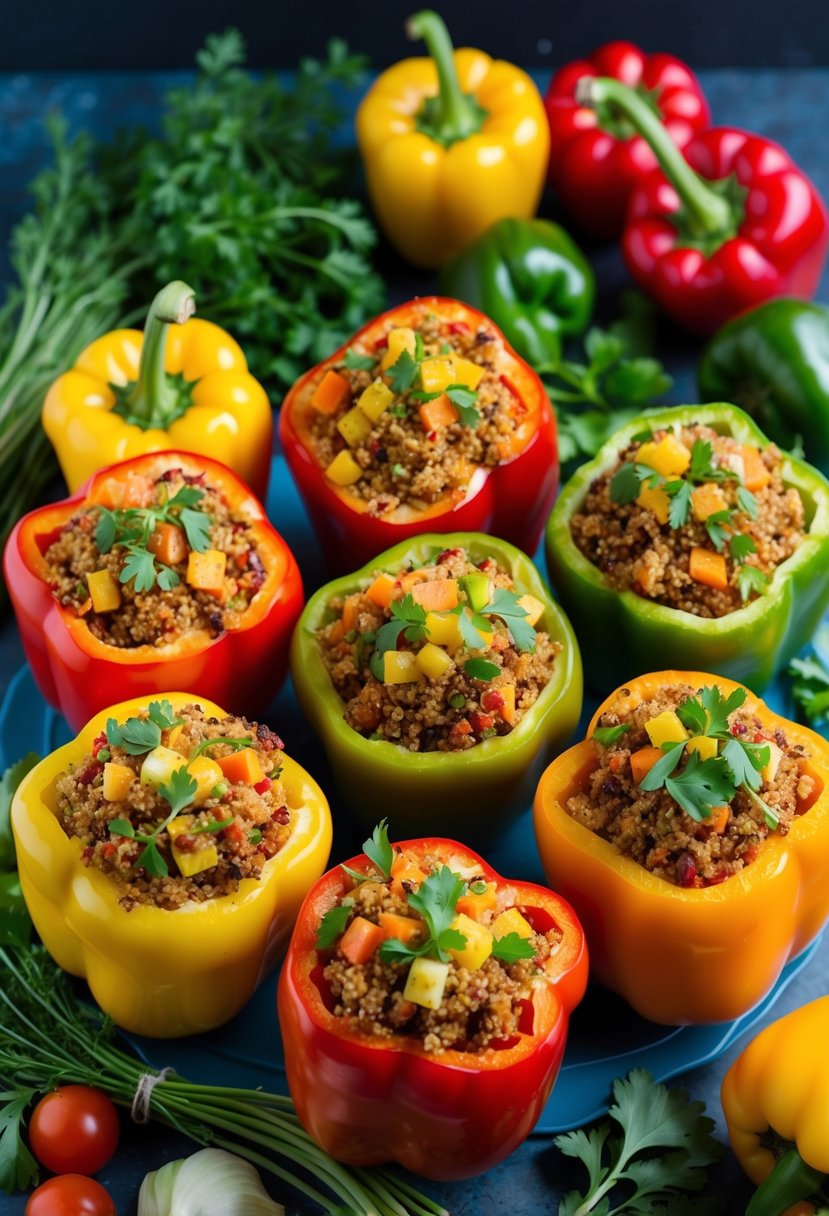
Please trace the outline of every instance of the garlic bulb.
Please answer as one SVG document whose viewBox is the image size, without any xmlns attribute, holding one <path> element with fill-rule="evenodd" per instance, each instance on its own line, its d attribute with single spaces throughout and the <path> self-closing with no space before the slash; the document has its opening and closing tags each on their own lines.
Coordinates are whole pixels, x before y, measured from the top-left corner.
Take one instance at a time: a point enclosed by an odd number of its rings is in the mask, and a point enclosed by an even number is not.
<svg viewBox="0 0 829 1216">
<path fill-rule="evenodd" d="M 146 1176 L 139 1191 L 138 1216 L 284 1216 L 284 1207 L 270 1198 L 266 1193 L 257 1170 L 248 1161 L 223 1150 L 210 1148 L 199 1151 L 187 1158 L 171 1162 Z"/>
</svg>

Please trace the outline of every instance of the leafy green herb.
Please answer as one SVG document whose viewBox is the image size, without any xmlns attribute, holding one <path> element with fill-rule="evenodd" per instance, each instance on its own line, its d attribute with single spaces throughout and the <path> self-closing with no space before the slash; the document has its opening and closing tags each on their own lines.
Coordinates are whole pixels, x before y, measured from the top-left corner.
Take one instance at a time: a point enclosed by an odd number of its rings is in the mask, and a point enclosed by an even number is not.
<svg viewBox="0 0 829 1216">
<path fill-rule="evenodd" d="M 729 526 L 732 520 L 732 512 L 726 509 L 715 512 L 708 516 L 705 521 L 705 528 L 712 543 L 718 552 L 722 552 L 729 539 Z M 732 541 L 736 539 L 736 534 L 731 536 Z"/>
<path fill-rule="evenodd" d="M 737 490 L 736 495 L 738 504 L 741 510 L 755 520 L 758 516 L 759 508 L 756 496 L 744 486 L 742 484 Z"/>
<path fill-rule="evenodd" d="M 494 939 L 492 947 L 492 956 L 501 961 L 508 964 L 535 957 L 535 950 L 528 939 L 522 937 L 516 932 L 511 932 L 502 937 Z"/>
<path fill-rule="evenodd" d="M 15 792 L 20 783 L 41 759 L 34 753 L 30 753 L 6 769 L 0 778 L 0 946 L 24 946 L 28 944 L 32 928 L 16 868 L 16 856 L 10 818 L 11 803 Z M 0 1174 L 2 1170 L 2 1111 L 0 1111 Z"/>
<path fill-rule="evenodd" d="M 191 549 L 202 553 L 209 547 L 211 517 L 194 507 L 204 496 L 204 492 L 186 484 L 171 498 L 154 507 L 117 509 L 112 511 L 104 507 L 98 507 L 99 516 L 95 532 L 95 545 L 102 554 L 109 553 L 115 545 L 125 547 L 128 555 L 118 579 L 123 583 L 133 581 L 137 592 L 149 591 L 156 583 L 164 590 L 169 590 L 180 582 L 178 574 L 170 567 L 160 563 L 148 547 L 153 533 L 160 524 L 169 523 L 182 528 Z"/>
<path fill-rule="evenodd" d="M 662 481 L 661 477 L 650 467 L 630 461 L 624 461 L 610 481 L 609 492 L 611 501 L 623 505 L 633 502 L 638 496 L 644 484 Z"/>
<path fill-rule="evenodd" d="M 594 730 L 592 738 L 605 747 L 611 747 L 627 732 L 631 729 L 630 724 L 623 723 L 614 726 L 606 727 L 599 727 Z"/>
<path fill-rule="evenodd" d="M 738 589 L 744 603 L 750 598 L 753 593 L 762 594 L 768 586 L 769 576 L 752 564 L 744 563 L 738 571 Z"/>
<path fill-rule="evenodd" d="M 508 628 L 515 646 L 519 651 L 530 652 L 535 651 L 535 630 L 528 620 L 528 612 L 519 602 L 522 596 L 502 588 L 497 588 L 490 602 L 481 609 L 481 615 L 499 617 Z"/>
<path fill-rule="evenodd" d="M 387 371 L 391 391 L 397 394 L 406 393 L 411 389 L 419 373 L 419 364 L 409 351 L 404 349 L 396 360 Z"/>
<path fill-rule="evenodd" d="M 15 1089 L 0 1092 L 0 1190 L 9 1193 L 26 1190 L 39 1180 L 38 1165 L 23 1140 L 21 1133 L 26 1112 L 32 1103 L 39 1095 L 38 1090 L 21 1086 Z"/>
<path fill-rule="evenodd" d="M 191 752 L 188 759 L 191 761 L 214 746 L 221 744 L 228 745 L 234 752 L 253 745 L 253 740 L 250 735 L 245 737 L 219 737 L 202 740 Z"/>
<path fill-rule="evenodd" d="M 680 528 L 686 524 L 690 516 L 692 501 L 692 490 L 689 482 L 681 481 L 669 483 L 664 487 L 670 498 L 669 511 L 669 524 L 671 528 Z"/>
<path fill-rule="evenodd" d="M 557 1216 L 613 1216 L 616 1212 L 644 1216 L 714 1216 L 710 1200 L 690 1204 L 687 1194 L 701 1191 L 706 1183 L 706 1169 L 724 1156 L 725 1150 L 712 1136 L 714 1121 L 704 1116 L 704 1103 L 689 1101 L 687 1093 L 655 1083 L 651 1074 L 638 1068 L 613 1084 L 614 1102 L 608 1112 L 608 1119 L 589 1130 L 572 1131 L 554 1139 L 560 1152 L 583 1163 L 589 1175 L 585 1192 L 570 1191 L 560 1203 Z"/>
<path fill-rule="evenodd" d="M 710 441 L 696 439 L 692 445 L 691 450 L 689 467 L 685 475 L 686 479 L 695 484 L 700 484 L 710 482 L 722 482 L 728 480 L 740 480 L 733 470 L 715 463 L 713 447 Z"/>
<path fill-rule="evenodd" d="M 703 822 L 710 817 L 714 808 L 730 802 L 736 791 L 736 785 L 723 758 L 717 756 L 702 761 L 695 750 L 687 754 L 685 767 L 666 778 L 664 784 L 668 794 L 694 820 Z"/>
<path fill-rule="evenodd" d="M 469 678 L 487 682 L 497 677 L 501 672 L 501 668 L 495 664 L 480 658 L 471 658 L 464 663 L 464 672 Z"/>
<path fill-rule="evenodd" d="M 770 751 L 769 745 L 745 743 L 734 738 L 725 743 L 722 752 L 722 757 L 730 773 L 735 787 L 746 785 L 753 790 L 759 789 L 761 784 L 760 770 L 769 763 Z"/>
<path fill-rule="evenodd" d="M 459 629 L 464 646 L 470 649 L 482 649 L 485 645 L 485 640 L 482 631 L 488 631 L 488 624 L 480 614 L 471 614 L 465 605 L 459 604 L 449 611 L 458 617 Z"/>
<path fill-rule="evenodd" d="M 385 817 L 374 829 L 371 836 L 363 843 L 363 852 L 377 869 L 385 882 L 391 878 L 391 869 L 394 859 L 394 852 L 389 839 L 388 830 L 388 821 Z M 370 873 L 366 874 L 342 864 L 340 868 L 356 883 L 361 883 L 365 881 L 376 881 L 376 874 Z"/>
<path fill-rule="evenodd" d="M 321 950 L 329 950 L 338 939 L 344 931 L 353 910 L 352 906 L 348 904 L 339 904 L 328 910 L 323 916 L 317 931 L 316 940 L 316 949 Z"/>
<path fill-rule="evenodd" d="M 391 465 L 391 472 L 394 477 L 400 477 L 404 476 L 406 471 L 403 465 L 397 462 Z"/>
<path fill-rule="evenodd" d="M 113 819 L 108 824 L 109 831 L 113 834 L 136 840 L 144 846 L 135 863 L 136 868 L 143 868 L 151 877 L 166 877 L 169 872 L 167 864 L 157 846 L 158 837 L 186 806 L 190 805 L 197 792 L 197 783 L 188 771 L 185 764 L 172 772 L 169 782 L 158 785 L 157 791 L 170 805 L 171 809 L 167 817 L 148 834 L 136 833 L 131 823 L 125 819 Z"/>
<path fill-rule="evenodd" d="M 40 759 L 36 753 L 30 752 L 5 770 L 0 778 L 0 871 L 15 869 L 15 849 L 10 820 L 11 803 L 14 793 L 25 776 L 33 769 Z"/>
<path fill-rule="evenodd" d="M 370 663 L 370 669 L 377 679 L 382 681 L 384 677 L 384 669 L 383 656 L 387 651 L 396 649 L 401 633 L 407 641 L 414 642 L 424 641 L 427 637 L 425 608 L 415 602 L 411 593 L 407 593 L 400 601 L 393 601 L 390 606 L 392 620 L 381 626 L 377 631 Z"/>
<path fill-rule="evenodd" d="M 791 661 L 787 670 L 794 699 L 803 711 L 807 720 L 813 724 L 822 724 L 829 716 L 829 672 L 817 656 L 811 655 L 804 658 L 796 658 Z"/>
<path fill-rule="evenodd" d="M 409 907 L 420 915 L 425 923 L 427 934 L 425 940 L 416 946 L 405 944 L 397 939 L 388 939 L 379 946 L 379 955 L 382 961 L 400 963 L 425 955 L 446 963 L 449 959 L 448 949 L 463 949 L 467 942 L 466 937 L 457 930 L 449 928 L 455 916 L 456 905 L 466 886 L 464 880 L 444 864 L 440 869 L 434 871 L 425 878 L 416 891 L 408 894 L 407 899 Z"/>
<path fill-rule="evenodd" d="M 212 833 L 221 831 L 233 824 L 234 816 L 232 815 L 223 820 L 211 820 L 206 823 L 197 825 L 190 829 L 190 834 L 201 834 Z"/>
<path fill-rule="evenodd" d="M 349 348 L 346 353 L 345 358 L 345 366 L 351 370 L 372 370 L 377 362 L 377 356 L 358 352 L 353 348 Z"/>
<path fill-rule="evenodd" d="M 679 720 L 694 734 L 723 739 L 731 738 L 728 717 L 744 704 L 747 695 L 745 689 L 740 687 L 735 689 L 725 698 L 717 685 L 711 685 L 701 689 L 695 697 L 690 697 L 681 702 L 677 709 Z"/>
<path fill-rule="evenodd" d="M 123 724 L 119 724 L 115 718 L 108 718 L 106 725 L 106 738 L 111 747 L 119 747 L 130 755 L 141 755 L 160 745 L 163 731 L 179 724 L 184 720 L 176 716 L 171 702 L 164 700 L 150 702 L 146 718 L 134 716 L 127 719 Z"/>
<path fill-rule="evenodd" d="M 477 392 L 469 387 L 458 384 L 452 384 L 445 389 L 445 394 L 456 407 L 462 424 L 474 429 L 481 422 L 481 414 L 477 406 Z"/>
</svg>

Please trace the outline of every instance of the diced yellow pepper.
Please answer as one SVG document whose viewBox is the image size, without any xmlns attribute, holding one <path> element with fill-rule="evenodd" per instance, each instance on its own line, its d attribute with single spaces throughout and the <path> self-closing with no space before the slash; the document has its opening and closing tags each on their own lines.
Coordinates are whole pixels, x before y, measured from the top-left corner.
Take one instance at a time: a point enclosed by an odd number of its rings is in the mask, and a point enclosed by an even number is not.
<svg viewBox="0 0 829 1216">
<path fill-rule="evenodd" d="M 425 393 L 442 392 L 453 383 L 457 383 L 455 376 L 455 364 L 452 358 L 440 356 L 423 361 L 420 367 L 422 388 Z"/>
<path fill-rule="evenodd" d="M 666 710 L 652 718 L 644 725 L 652 746 L 659 747 L 666 743 L 677 743 L 684 742 L 688 737 L 688 733 L 675 712 L 671 710 Z"/>
<path fill-rule="evenodd" d="M 455 356 L 452 360 L 454 367 L 454 382 L 475 390 L 485 374 L 485 368 L 467 359 Z"/>
<path fill-rule="evenodd" d="M 775 779 L 783 754 L 778 745 L 772 741 L 764 741 L 762 746 L 768 746 L 770 750 L 770 757 L 768 762 L 760 771 L 761 780 L 764 785 L 770 785 Z"/>
<path fill-rule="evenodd" d="M 658 442 L 649 441 L 642 444 L 636 455 L 636 462 L 653 469 L 667 479 L 681 477 L 690 466 L 691 454 L 688 448 L 671 433 Z"/>
<path fill-rule="evenodd" d="M 394 400 L 394 394 L 384 382 L 378 378 L 364 390 L 357 402 L 357 406 L 362 413 L 373 422 L 377 421 Z"/>
<path fill-rule="evenodd" d="M 456 909 L 459 914 L 463 913 L 473 920 L 481 920 L 486 914 L 494 911 L 497 905 L 497 891 L 495 883 L 485 883 L 485 890 L 477 893 L 469 889 L 457 900 Z"/>
<path fill-rule="evenodd" d="M 121 604 L 121 592 L 118 584 L 108 570 L 100 570 L 87 575 L 86 580 L 89 593 L 94 611 L 99 613 L 116 610 Z"/>
<path fill-rule="evenodd" d="M 224 774 L 218 763 L 207 756 L 199 755 L 187 765 L 188 773 L 197 782 L 197 790 L 192 803 L 198 806 L 208 800 L 214 787 L 219 783 L 224 781 Z"/>
<path fill-rule="evenodd" d="M 218 864 L 218 851 L 216 845 L 212 843 L 198 850 L 190 851 L 178 850 L 175 841 L 178 836 L 185 834 L 192 828 L 193 816 L 179 816 L 168 825 L 167 831 L 170 838 L 173 857 L 181 874 L 187 877 L 200 873 Z"/>
<path fill-rule="evenodd" d="M 697 752 L 700 760 L 703 761 L 716 757 L 718 752 L 718 743 L 717 739 L 706 736 L 696 736 L 687 741 L 687 750 Z"/>
<path fill-rule="evenodd" d="M 646 484 L 641 487 L 636 500 L 638 505 L 654 514 L 660 524 L 666 524 L 669 519 L 670 499 L 662 487 L 651 487 Z"/>
<path fill-rule="evenodd" d="M 163 746 L 158 746 L 150 751 L 146 756 L 142 764 L 140 772 L 140 783 L 157 786 L 168 783 L 173 773 L 179 769 L 186 767 L 186 762 L 181 753 Z"/>
<path fill-rule="evenodd" d="M 220 594 L 223 588 L 227 560 L 227 556 L 223 551 L 214 549 L 209 549 L 204 552 L 191 551 L 188 558 L 188 565 L 186 579 L 187 583 L 194 588 L 215 595 Z"/>
<path fill-rule="evenodd" d="M 497 689 L 501 694 L 504 700 L 504 706 L 501 711 L 501 715 L 504 721 L 510 725 L 514 725 L 516 718 L 516 689 L 514 684 L 506 684 L 501 686 Z"/>
<path fill-rule="evenodd" d="M 336 424 L 337 429 L 351 448 L 357 448 L 371 435 L 372 425 L 369 419 L 359 406 L 355 406 L 344 415 Z"/>
<path fill-rule="evenodd" d="M 534 931 L 530 924 L 517 908 L 513 907 L 500 914 L 491 925 L 493 939 L 498 940 L 512 933 L 516 933 L 523 938 L 530 938 Z"/>
<path fill-rule="evenodd" d="M 406 351 L 414 358 L 416 351 L 416 335 L 414 330 L 409 327 L 399 327 L 389 331 L 387 349 L 381 360 L 381 367 L 385 372 L 397 361 L 402 353 Z"/>
<path fill-rule="evenodd" d="M 363 470 L 347 450 L 342 450 L 331 462 L 325 470 L 326 476 L 336 484 L 343 486 L 350 486 L 357 482 L 363 475 Z"/>
<path fill-rule="evenodd" d="M 114 762 L 107 762 L 104 766 L 102 793 L 105 799 L 109 801 L 120 801 L 126 798 L 132 783 L 135 778 L 135 772 L 127 766 Z"/>
<path fill-rule="evenodd" d="M 457 615 L 452 613 L 436 612 L 428 612 L 426 616 L 426 630 L 430 641 L 440 646 L 460 647 L 462 640 Z"/>
<path fill-rule="evenodd" d="M 183 724 L 180 723 L 165 730 L 162 737 L 165 745 L 170 748 L 175 748 L 176 744 L 182 733 L 184 728 Z"/>
<path fill-rule="evenodd" d="M 416 657 L 416 663 L 421 672 L 431 680 L 435 681 L 439 679 L 454 666 L 454 662 L 447 652 L 431 642 L 427 642 L 420 650 Z"/>
<path fill-rule="evenodd" d="M 525 594 L 518 599 L 517 604 L 527 612 L 527 623 L 534 627 L 543 614 L 545 610 L 544 604 L 535 597 L 529 594 Z"/>
<path fill-rule="evenodd" d="M 425 1008 L 436 1010 L 440 1007 L 449 970 L 449 964 L 424 957 L 418 957 L 413 962 L 409 971 L 404 991 L 404 999 Z"/>
<path fill-rule="evenodd" d="M 416 662 L 416 656 L 410 651 L 395 651 L 386 651 L 384 655 L 384 683 L 391 684 L 414 682 L 424 678 L 422 673 Z"/>
<path fill-rule="evenodd" d="M 493 936 L 489 929 L 466 915 L 462 913 L 457 915 L 451 923 L 450 928 L 459 931 L 466 939 L 466 945 L 459 949 L 449 949 L 449 953 L 458 965 L 470 970 L 477 970 L 491 954 L 493 942 Z"/>
<path fill-rule="evenodd" d="M 699 486 L 694 487 L 691 493 L 693 518 L 699 522 L 703 522 L 712 515 L 728 509 L 728 502 L 721 488 L 713 483 L 706 483 Z"/>
</svg>

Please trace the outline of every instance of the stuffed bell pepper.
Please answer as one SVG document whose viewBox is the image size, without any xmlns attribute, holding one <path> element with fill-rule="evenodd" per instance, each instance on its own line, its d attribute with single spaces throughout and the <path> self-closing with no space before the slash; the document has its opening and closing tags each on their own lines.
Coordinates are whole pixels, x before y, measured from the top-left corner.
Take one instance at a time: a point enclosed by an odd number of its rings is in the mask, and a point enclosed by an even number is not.
<svg viewBox="0 0 829 1216">
<path fill-rule="evenodd" d="M 387 814 L 396 830 L 452 830 L 479 840 L 491 836 L 527 805 L 545 757 L 567 745 L 579 719 L 582 693 L 581 660 L 569 622 L 549 595 L 530 559 L 508 544 L 481 534 L 425 535 L 387 551 L 356 573 L 323 586 L 309 601 L 293 636 L 291 672 L 299 702 L 321 741 L 343 795 L 359 819 L 372 823 Z"/>
<path fill-rule="evenodd" d="M 662 1024 L 713 1023 L 742 1016 L 769 992 L 786 964 L 814 940 L 829 916 L 829 743 L 812 731 L 775 714 L 744 687 L 722 677 L 693 671 L 664 671 L 634 678 L 604 701 L 592 719 L 585 739 L 549 765 L 539 784 L 534 809 L 537 841 L 548 880 L 569 900 L 584 923 L 596 980 L 622 995 L 641 1016 Z"/>
<path fill-rule="evenodd" d="M 25 515 L 11 533 L 4 554 L 4 574 L 29 662 L 42 694 L 76 729 L 112 700 L 113 690 L 143 696 L 175 688 L 208 693 L 235 711 L 264 709 L 284 676 L 291 634 L 303 602 L 301 576 L 291 551 L 269 523 L 259 502 L 229 469 L 211 459 L 183 452 L 146 454 L 99 472 L 72 497 Z"/>
<path fill-rule="evenodd" d="M 213 1029 L 241 1010 L 285 943 L 305 894 L 326 866 L 331 842 L 330 813 L 323 793 L 307 773 L 283 753 L 281 740 L 269 727 L 227 714 L 210 700 L 187 693 L 169 693 L 157 700 L 131 699 L 95 715 L 75 739 L 40 762 L 20 784 L 13 801 L 11 817 L 23 894 L 36 929 L 55 962 L 72 974 L 85 977 L 99 1006 L 127 1031 L 157 1037 L 176 1037 Z"/>
<path fill-rule="evenodd" d="M 779 451 L 739 408 L 723 404 L 685 407 L 648 413 L 619 430 L 591 461 L 576 473 L 559 496 L 547 530 L 547 553 L 552 582 L 580 634 L 588 681 L 598 689 L 653 667 L 679 665 L 727 674 L 760 691 L 797 651 L 809 641 L 829 601 L 829 484 L 816 469 Z"/>
<path fill-rule="evenodd" d="M 540 379 L 514 352 L 495 325 L 477 310 L 452 299 L 425 297 L 398 306 L 369 323 L 327 361 L 308 372 L 290 391 L 280 412 L 280 440 L 290 468 L 330 563 L 341 570 L 364 562 L 392 544 L 429 531 L 479 530 L 492 532 L 534 553 L 557 488 L 558 467 L 555 416 Z"/>
<path fill-rule="evenodd" d="M 278 1001 L 289 1087 L 299 1117 L 308 1132 L 332 1157 L 359 1167 L 392 1160 L 430 1179 L 456 1180 L 481 1173 L 503 1159 L 530 1134 L 550 1094 L 563 1058 L 569 1015 L 584 994 L 588 964 L 583 932 L 570 907 L 556 894 L 537 885 L 505 880 L 466 847 L 446 839 L 418 839 L 392 847 L 382 824 L 364 845 L 365 853 L 328 872 L 313 888 L 303 904 L 280 978 Z"/>
</svg>

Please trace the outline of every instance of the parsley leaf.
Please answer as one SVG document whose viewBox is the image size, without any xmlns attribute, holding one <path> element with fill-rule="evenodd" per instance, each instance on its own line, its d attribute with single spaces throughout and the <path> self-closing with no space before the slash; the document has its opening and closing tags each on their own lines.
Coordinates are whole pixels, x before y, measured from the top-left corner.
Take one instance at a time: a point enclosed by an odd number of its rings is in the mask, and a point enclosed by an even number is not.
<svg viewBox="0 0 829 1216">
<path fill-rule="evenodd" d="M 35 1099 L 40 1096 L 38 1089 L 22 1087 L 0 1092 L 0 1191 L 11 1193 L 25 1190 L 39 1181 L 39 1170 L 36 1161 L 24 1142 L 21 1134 L 25 1113 Z"/>
<path fill-rule="evenodd" d="M 352 907 L 347 904 L 340 904 L 334 906 L 325 913 L 317 930 L 316 941 L 316 950 L 328 950 L 344 931 L 352 911 Z"/>
<path fill-rule="evenodd" d="M 670 482 L 664 488 L 671 498 L 669 509 L 669 523 L 671 528 L 680 528 L 686 524 L 690 516 L 692 497 L 691 485 L 686 481 L 680 480 L 675 482 Z"/>
<path fill-rule="evenodd" d="M 136 545 L 127 545 L 128 555 L 119 576 L 119 581 L 124 584 L 133 580 L 136 592 L 150 591 L 156 582 L 155 559 L 149 551 Z"/>
<path fill-rule="evenodd" d="M 599 727 L 594 730 L 592 738 L 605 747 L 610 747 L 615 743 L 627 732 L 631 729 L 630 724 L 623 723 L 618 725 L 609 727 Z"/>
<path fill-rule="evenodd" d="M 394 859 L 394 852 L 389 840 L 388 829 L 388 821 L 385 817 L 375 827 L 371 835 L 363 844 L 363 851 L 379 872 L 384 881 L 389 881 L 391 874 L 391 869 Z M 376 880 L 376 875 L 358 871 L 345 865 L 341 865 L 341 869 L 357 883 Z"/>
<path fill-rule="evenodd" d="M 705 519 L 705 528 L 715 548 L 718 552 L 722 551 L 729 537 L 727 526 L 732 522 L 732 513 L 726 509 L 721 511 L 714 512 Z"/>
<path fill-rule="evenodd" d="M 188 770 L 185 764 L 173 771 L 167 783 L 162 783 L 157 786 L 157 792 L 171 805 L 171 818 L 176 816 L 187 806 L 192 803 L 199 786 Z"/>
<path fill-rule="evenodd" d="M 163 730 L 171 728 L 182 723 L 183 719 L 176 716 L 171 701 L 164 699 L 150 702 L 148 708 L 148 719 Z"/>
<path fill-rule="evenodd" d="M 736 533 L 731 538 L 729 544 L 730 553 L 733 559 L 739 563 L 744 563 L 747 556 L 756 551 L 756 544 L 752 537 L 746 534 Z"/>
<path fill-rule="evenodd" d="M 462 423 L 473 429 L 481 422 L 481 414 L 477 406 L 477 392 L 465 386 L 458 384 L 451 384 L 444 392 L 457 409 Z"/>
<path fill-rule="evenodd" d="M 386 374 L 390 377 L 389 386 L 394 393 L 404 393 L 411 389 L 419 372 L 419 363 L 405 348 L 395 362 L 387 370 Z"/>
<path fill-rule="evenodd" d="M 116 540 L 116 524 L 114 515 L 109 509 L 99 506 L 99 517 L 94 536 L 95 544 L 101 554 L 108 554 Z"/>
<path fill-rule="evenodd" d="M 738 504 L 741 510 L 747 514 L 753 519 L 757 518 L 759 510 L 758 502 L 755 495 L 744 486 L 740 486 L 737 491 L 736 495 Z"/>
<path fill-rule="evenodd" d="M 740 568 L 738 574 L 738 586 L 743 604 L 747 601 L 753 593 L 762 594 L 768 585 L 769 577 L 756 566 L 749 564 L 743 564 Z"/>
<path fill-rule="evenodd" d="M 466 937 L 457 930 L 450 927 L 455 916 L 456 903 L 467 887 L 465 881 L 444 864 L 426 877 L 416 891 L 407 895 L 408 906 L 422 917 L 427 931 L 425 940 L 417 946 L 409 946 L 396 939 L 388 939 L 379 946 L 379 956 L 383 962 L 403 963 L 423 955 L 445 962 L 449 960 L 448 949 L 463 949 L 467 941 Z"/>
<path fill-rule="evenodd" d="M 786 672 L 792 681 L 792 694 L 796 703 L 801 707 L 808 721 L 814 724 L 823 722 L 829 715 L 829 673 L 817 657 L 811 656 L 804 659 L 797 658 L 792 660 Z"/>
<path fill-rule="evenodd" d="M 523 959 L 530 959 L 535 957 L 535 950 L 528 939 L 521 937 L 518 933 L 513 931 L 500 938 L 494 939 L 491 952 L 493 957 L 505 963 L 513 963 Z"/>
<path fill-rule="evenodd" d="M 626 505 L 634 501 L 640 494 L 642 478 L 639 471 L 646 466 L 638 466 L 629 461 L 624 461 L 611 480 L 609 490 L 611 501 L 621 505 Z M 649 477 L 653 470 L 648 470 Z"/>
<path fill-rule="evenodd" d="M 713 685 L 702 688 L 696 697 L 687 698 L 677 707 L 677 713 L 684 725 L 694 733 L 719 738 L 731 738 L 728 720 L 729 716 L 744 704 L 747 692 L 742 688 L 735 688 L 727 698 L 723 696 L 718 686 Z"/>
<path fill-rule="evenodd" d="M 161 734 L 159 727 L 149 720 L 132 716 L 120 725 L 115 718 L 108 718 L 106 725 L 106 738 L 111 747 L 119 747 L 130 755 L 140 755 L 150 751 L 160 744 Z"/>
<path fill-rule="evenodd" d="M 370 669 L 377 679 L 382 681 L 384 677 L 383 655 L 388 651 L 396 649 L 401 633 L 410 643 L 426 640 L 427 636 L 425 608 L 415 602 L 411 593 L 407 593 L 401 600 L 391 602 L 390 609 L 393 619 L 380 627 L 377 631 L 370 663 Z"/>
<path fill-rule="evenodd" d="M 758 790 L 761 784 L 760 771 L 770 760 L 770 749 L 768 745 L 744 743 L 734 738 L 726 743 L 722 750 L 722 757 L 731 774 L 735 787 L 745 784 L 752 790 Z"/>
<path fill-rule="evenodd" d="M 684 751 L 685 743 L 680 743 L 671 747 L 665 754 L 649 771 L 640 783 L 640 789 L 650 792 L 662 788 L 667 780 L 677 767 Z"/>
<path fill-rule="evenodd" d="M 209 547 L 210 535 L 210 518 L 202 512 L 187 507 L 182 509 L 179 517 L 180 523 L 185 533 L 190 548 L 199 552 L 203 552 Z"/>
<path fill-rule="evenodd" d="M 459 604 L 454 608 L 450 610 L 452 614 L 458 616 L 459 628 L 464 645 L 469 649 L 482 649 L 485 645 L 485 639 L 479 630 L 487 627 L 486 621 L 478 614 L 470 615 L 465 605 Z"/>
<path fill-rule="evenodd" d="M 376 356 L 358 352 L 353 348 L 349 348 L 346 353 L 345 360 L 345 366 L 351 370 L 372 370 L 377 361 Z"/>
<path fill-rule="evenodd" d="M 703 821 L 709 817 L 713 808 L 730 802 L 735 795 L 735 786 L 723 757 L 714 757 L 702 761 L 695 750 L 687 754 L 685 767 L 665 779 L 665 789 L 673 799 L 689 816 L 697 821 Z"/>
<path fill-rule="evenodd" d="M 109 832 L 112 834 L 132 839 L 136 837 L 135 831 L 129 820 L 122 818 L 116 818 L 109 821 L 107 825 Z"/>
<path fill-rule="evenodd" d="M 517 649 L 526 652 L 535 652 L 535 628 L 529 624 L 527 611 L 519 602 L 522 596 L 502 588 L 497 588 L 490 602 L 481 609 L 481 616 L 498 616 L 508 628 Z"/>
<path fill-rule="evenodd" d="M 475 679 L 488 682 L 497 677 L 501 672 L 501 668 L 495 664 L 481 658 L 471 658 L 464 663 L 464 672 L 471 679 Z"/>
</svg>

